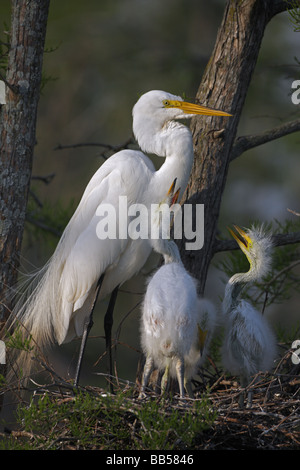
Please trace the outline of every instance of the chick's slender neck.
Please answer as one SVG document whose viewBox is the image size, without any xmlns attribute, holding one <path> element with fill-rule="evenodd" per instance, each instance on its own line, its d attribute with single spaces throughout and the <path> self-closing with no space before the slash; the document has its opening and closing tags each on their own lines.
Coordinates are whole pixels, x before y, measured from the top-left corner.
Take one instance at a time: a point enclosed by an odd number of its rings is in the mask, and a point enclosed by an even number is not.
<svg viewBox="0 0 300 470">
<path fill-rule="evenodd" d="M 164 260 L 164 264 L 175 263 L 181 264 L 182 265 L 180 254 L 178 247 L 174 241 L 170 239 L 164 239 L 160 238 L 158 239 L 152 240 L 152 246 L 155 251 L 163 256 Z"/>
<path fill-rule="evenodd" d="M 226 286 L 224 299 L 223 304 L 225 312 L 228 313 L 233 310 L 238 303 L 243 290 L 245 286 L 253 282 L 260 280 L 261 276 L 261 272 L 260 265 L 256 263 L 250 263 L 250 268 L 247 272 L 234 274 L 229 280 Z"/>
</svg>

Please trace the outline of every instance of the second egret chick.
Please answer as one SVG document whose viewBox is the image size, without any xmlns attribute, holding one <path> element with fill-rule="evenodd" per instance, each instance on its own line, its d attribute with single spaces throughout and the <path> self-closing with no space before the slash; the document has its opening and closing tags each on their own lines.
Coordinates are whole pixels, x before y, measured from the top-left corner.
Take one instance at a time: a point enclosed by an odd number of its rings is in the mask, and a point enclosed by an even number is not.
<svg viewBox="0 0 300 470">
<path fill-rule="evenodd" d="M 245 285 L 255 281 L 260 281 L 263 276 L 267 274 L 270 268 L 271 260 L 272 243 L 269 235 L 264 232 L 262 228 L 252 229 L 245 231 L 235 226 L 236 233 L 229 230 L 250 263 L 250 268 L 248 272 L 235 274 L 229 280 L 226 286 L 223 304 L 223 309 L 225 328 L 225 335 L 222 350 L 222 357 L 225 368 L 232 374 L 240 376 L 240 387 L 244 388 L 249 385 L 251 378 L 260 372 L 267 372 L 272 368 L 276 355 L 276 342 L 275 337 L 265 317 L 248 302 L 240 298 Z M 248 394 L 248 401 L 247 406 L 251 408 L 252 400 L 252 390 Z M 239 401 L 240 408 L 244 406 L 244 394 L 241 393 Z"/>
<path fill-rule="evenodd" d="M 141 327 L 141 339 L 142 347 L 146 357 L 142 382 L 141 397 L 143 396 L 151 373 L 154 367 L 164 372 L 162 383 L 162 393 L 166 388 L 169 377 L 177 378 L 181 399 L 185 394 L 185 388 L 190 396 L 193 396 L 190 381 L 198 366 L 203 363 L 212 334 L 215 321 L 215 311 L 213 306 L 210 302 L 199 299 L 197 293 L 196 281 L 185 269 L 181 262 L 171 262 L 162 266 L 151 278 L 148 284 L 143 305 Z"/>
</svg>

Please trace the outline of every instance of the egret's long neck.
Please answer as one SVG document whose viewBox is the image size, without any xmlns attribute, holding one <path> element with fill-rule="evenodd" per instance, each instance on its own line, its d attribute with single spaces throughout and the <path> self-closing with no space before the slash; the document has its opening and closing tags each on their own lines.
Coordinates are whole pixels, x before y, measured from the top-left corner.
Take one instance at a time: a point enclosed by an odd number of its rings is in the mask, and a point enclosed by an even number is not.
<svg viewBox="0 0 300 470">
<path fill-rule="evenodd" d="M 174 179 L 177 178 L 176 189 L 181 187 L 180 199 L 188 183 L 193 163 L 193 145 L 191 132 L 186 126 L 174 121 L 170 121 L 162 128 L 155 133 L 151 142 L 144 150 L 166 158 L 160 169 L 155 172 L 151 183 L 150 192 L 153 188 L 153 195 L 157 196 L 159 201 L 165 195 Z"/>
<path fill-rule="evenodd" d="M 133 123 L 133 130 L 140 147 L 144 152 L 157 155 L 166 159 L 159 169 L 154 174 L 149 186 L 152 202 L 159 202 L 166 196 L 167 192 L 175 178 L 177 178 L 176 189 L 181 188 L 180 199 L 188 183 L 194 160 L 192 135 L 190 129 L 177 121 L 169 121 L 163 124 L 155 121 L 149 121 L 148 127 L 140 126 L 140 122 L 137 118 Z"/>
<path fill-rule="evenodd" d="M 250 264 L 249 272 L 234 274 L 229 280 L 225 289 L 225 294 L 223 304 L 223 309 L 224 313 L 230 313 L 235 307 L 240 300 L 240 296 L 245 286 L 256 281 L 256 282 L 260 282 L 262 279 L 268 272 L 270 268 L 272 259 L 271 256 L 271 243 L 269 239 L 265 237 L 265 238 L 256 243 L 255 247 L 252 246 L 252 251 L 247 254 L 246 255 Z"/>
<path fill-rule="evenodd" d="M 177 263 L 182 264 L 182 263 L 179 250 L 176 244 L 173 240 L 169 240 L 160 238 L 158 239 L 153 239 L 151 242 L 152 246 L 157 253 L 161 254 L 164 258 L 164 264 L 175 263 Z"/>
<path fill-rule="evenodd" d="M 229 314 L 235 307 L 240 300 L 240 296 L 245 286 L 256 279 L 255 269 L 251 269 L 245 273 L 238 273 L 232 276 L 229 280 L 226 286 L 225 290 L 225 294 L 223 302 L 223 309 L 224 313 Z"/>
</svg>

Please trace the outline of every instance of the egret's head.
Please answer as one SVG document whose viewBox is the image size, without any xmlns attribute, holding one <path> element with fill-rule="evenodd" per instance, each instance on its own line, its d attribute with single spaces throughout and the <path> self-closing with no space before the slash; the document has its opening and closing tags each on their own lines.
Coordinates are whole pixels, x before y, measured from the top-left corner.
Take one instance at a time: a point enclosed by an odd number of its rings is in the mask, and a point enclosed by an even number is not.
<svg viewBox="0 0 300 470">
<path fill-rule="evenodd" d="M 156 133 L 161 131 L 168 122 L 180 119 L 185 119 L 190 118 L 194 115 L 223 116 L 230 116 L 230 114 L 203 106 L 197 104 L 193 104 L 185 101 L 180 97 L 160 90 L 152 90 L 142 95 L 133 108 L 133 132 L 142 149 L 149 152 L 158 153 L 150 147 Z"/>
<path fill-rule="evenodd" d="M 194 116 L 192 115 L 227 116 L 232 116 L 229 114 L 222 111 L 191 103 L 184 101 L 181 97 L 159 90 L 152 90 L 142 95 L 133 108 L 133 117 L 134 119 L 140 115 L 143 115 L 144 117 L 151 116 L 155 118 L 159 121 L 165 122 L 174 119 L 184 119 Z"/>
<path fill-rule="evenodd" d="M 237 242 L 240 248 L 246 256 L 250 264 L 250 268 L 249 272 L 255 272 L 257 279 L 263 277 L 268 272 L 271 263 L 272 247 L 273 247 L 270 235 L 265 231 L 263 227 L 248 229 L 244 230 L 235 225 L 234 227 L 235 231 L 229 228 L 230 233 Z"/>
</svg>

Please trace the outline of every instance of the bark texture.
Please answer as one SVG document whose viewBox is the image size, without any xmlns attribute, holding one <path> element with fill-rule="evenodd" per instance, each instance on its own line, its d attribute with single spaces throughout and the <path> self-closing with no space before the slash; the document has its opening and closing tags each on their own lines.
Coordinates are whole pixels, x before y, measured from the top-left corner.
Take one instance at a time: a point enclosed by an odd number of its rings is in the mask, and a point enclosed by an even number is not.
<svg viewBox="0 0 300 470">
<path fill-rule="evenodd" d="M 1 107 L 0 122 L 0 267 L 0 296 L 1 300 L 0 311 L 0 323 L 7 319 L 10 309 L 10 305 L 7 295 L 11 286 L 15 284 L 17 277 L 17 271 L 26 211 L 27 198 L 31 174 L 33 153 L 35 142 L 37 108 L 39 99 L 44 46 L 49 4 L 49 0 L 12 0 L 11 40 L 6 79 L 6 104 Z"/>
<path fill-rule="evenodd" d="M 205 214 L 205 234 L 204 247 L 197 251 L 185 251 L 183 245 L 186 240 L 181 241 L 180 246 L 184 263 L 187 268 L 199 281 L 200 294 L 204 291 L 208 268 L 213 255 L 222 196 L 226 181 L 233 146 L 236 137 L 237 129 L 247 92 L 257 60 L 266 26 L 273 15 L 278 12 L 278 7 L 275 12 L 273 0 L 249 0 L 245 1 L 229 0 L 226 6 L 222 22 L 218 32 L 214 49 L 203 76 L 196 98 L 202 104 L 231 113 L 233 116 L 229 118 L 213 117 L 197 117 L 192 120 L 191 126 L 194 140 L 195 158 L 192 174 L 186 193 L 185 203 L 204 204 Z"/>
</svg>

